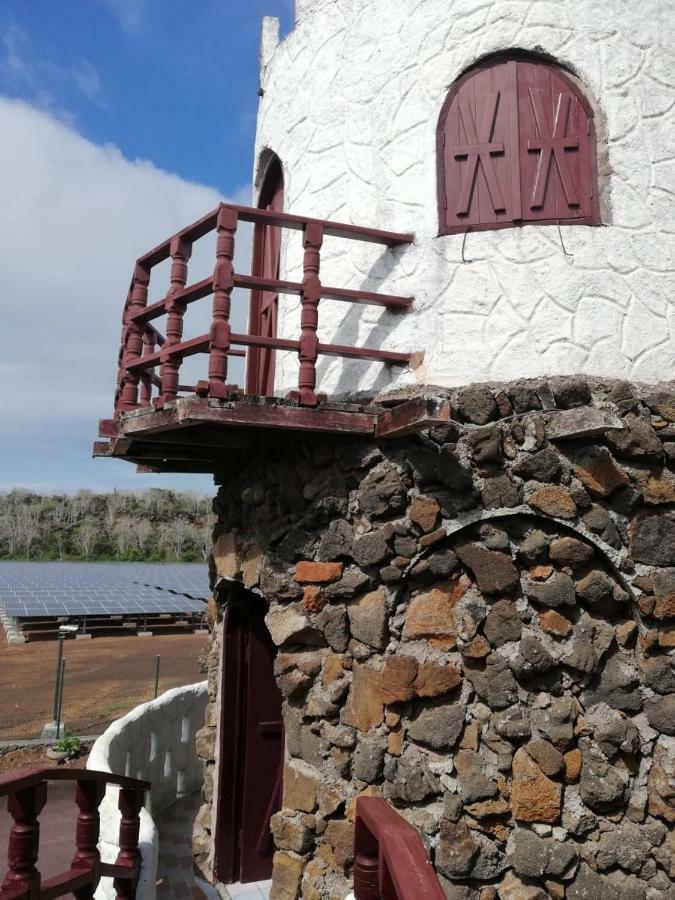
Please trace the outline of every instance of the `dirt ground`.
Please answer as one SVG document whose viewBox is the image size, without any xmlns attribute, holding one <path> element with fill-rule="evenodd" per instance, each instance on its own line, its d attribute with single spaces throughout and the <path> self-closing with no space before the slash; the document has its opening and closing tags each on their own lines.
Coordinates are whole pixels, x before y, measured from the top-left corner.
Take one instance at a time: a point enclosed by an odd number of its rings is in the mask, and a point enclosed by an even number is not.
<svg viewBox="0 0 675 900">
<path fill-rule="evenodd" d="M 91 743 L 84 743 L 77 757 L 56 763 L 46 755 L 47 745 L 24 747 L 6 752 L 0 751 L 0 774 L 14 771 L 23 768 L 47 767 L 51 768 L 56 765 L 70 769 L 80 769 L 85 768 L 91 746 Z"/>
<path fill-rule="evenodd" d="M 96 638 L 85 641 L 67 640 L 64 645 L 66 664 L 62 718 L 67 728 L 80 735 L 101 733 L 110 722 L 123 715 L 136 705 L 154 697 L 156 657 L 160 656 L 160 693 L 170 688 L 202 680 L 206 677 L 200 670 L 200 660 L 209 640 L 206 634 L 178 634 L 147 638 L 129 637 Z M 0 741 L 39 738 L 44 724 L 53 718 L 54 688 L 58 646 L 57 641 L 37 642 L 20 645 L 7 645 L 0 631 Z"/>
</svg>

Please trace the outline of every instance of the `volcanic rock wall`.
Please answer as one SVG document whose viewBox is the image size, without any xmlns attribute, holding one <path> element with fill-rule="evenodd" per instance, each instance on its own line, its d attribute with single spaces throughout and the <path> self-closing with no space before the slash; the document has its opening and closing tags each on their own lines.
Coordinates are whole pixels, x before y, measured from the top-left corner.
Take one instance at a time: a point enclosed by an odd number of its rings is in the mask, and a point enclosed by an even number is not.
<svg viewBox="0 0 675 900">
<path fill-rule="evenodd" d="M 266 623 L 278 648 L 276 671 L 283 697 L 287 748 L 283 808 L 271 821 L 276 845 L 273 898 L 343 898 L 350 888 L 355 797 L 381 794 L 417 827 L 450 898 L 675 898 L 675 627 L 675 477 L 669 463 L 675 455 L 675 395 L 627 384 L 565 379 L 448 390 L 456 421 L 401 440 L 376 443 L 312 438 L 260 452 L 235 477 L 223 480 L 215 505 L 220 518 L 214 552 L 214 643 L 211 658 L 211 705 L 201 742 L 209 773 L 196 844 L 202 866 L 208 868 L 221 613 L 235 582 L 262 594 L 270 605 Z"/>
</svg>

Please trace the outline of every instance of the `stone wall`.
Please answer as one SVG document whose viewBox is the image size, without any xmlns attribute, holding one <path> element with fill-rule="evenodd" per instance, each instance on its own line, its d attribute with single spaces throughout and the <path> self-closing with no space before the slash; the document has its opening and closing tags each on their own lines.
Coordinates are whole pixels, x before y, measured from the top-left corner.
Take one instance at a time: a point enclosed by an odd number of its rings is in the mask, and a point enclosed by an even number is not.
<svg viewBox="0 0 675 900">
<path fill-rule="evenodd" d="M 287 747 L 283 808 L 274 818 L 274 900 L 345 898 L 350 888 L 355 797 L 381 794 L 417 827 L 450 898 L 675 898 L 675 669 L 675 473 L 675 394 L 666 390 L 575 378 L 474 386 L 447 392 L 456 420 L 415 436 L 378 443 L 316 437 L 283 441 L 241 461 L 229 456 L 215 504 L 219 517 L 213 569 L 215 596 L 222 605 L 236 581 L 269 601 L 267 625 L 279 650 L 275 669 L 283 699 Z M 217 699 L 218 627 L 211 657 L 211 697 Z M 209 822 L 213 811 L 207 801 L 201 821 Z M 215 702 L 209 724 L 215 736 Z"/>
<path fill-rule="evenodd" d="M 267 22 L 263 33 L 260 100 L 256 140 L 256 178 L 271 148 L 284 166 L 286 210 L 295 213 L 416 234 L 414 245 L 393 251 L 327 238 L 322 251 L 322 280 L 327 284 L 416 297 L 412 310 L 404 315 L 328 300 L 320 302 L 321 341 L 425 352 L 424 365 L 414 371 L 320 356 L 320 390 L 333 393 L 408 381 L 460 386 L 470 381 L 578 373 L 653 381 L 669 378 L 674 366 L 672 298 L 675 275 L 673 248 L 675 176 L 671 152 L 675 107 L 675 18 L 668 0 L 646 0 L 638 5 L 624 0 L 488 0 L 297 0 L 297 27 L 280 43 L 277 29 Z M 555 226 L 536 226 L 439 237 L 436 192 L 436 124 L 449 88 L 465 69 L 486 55 L 515 48 L 549 55 L 577 75 L 596 111 L 603 227 L 565 226 L 561 238 Z M 301 279 L 301 235 L 286 231 L 282 251 L 282 278 Z M 280 336 L 294 338 L 299 334 L 299 298 L 283 296 L 280 307 Z M 277 353 L 277 393 L 297 387 L 297 353 Z"/>
</svg>

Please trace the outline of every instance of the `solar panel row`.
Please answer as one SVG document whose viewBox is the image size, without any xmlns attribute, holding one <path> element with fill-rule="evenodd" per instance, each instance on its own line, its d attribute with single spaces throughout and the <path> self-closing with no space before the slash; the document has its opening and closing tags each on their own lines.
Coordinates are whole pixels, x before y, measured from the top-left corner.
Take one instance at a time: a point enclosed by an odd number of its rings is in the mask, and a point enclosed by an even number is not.
<svg viewBox="0 0 675 900">
<path fill-rule="evenodd" d="M 31 562 L 0 562 L 0 601 L 7 615 L 13 617 L 85 615 L 117 615 L 127 613 L 173 613 L 203 612 L 208 593 L 207 567 L 202 564 L 182 564 Z"/>
</svg>

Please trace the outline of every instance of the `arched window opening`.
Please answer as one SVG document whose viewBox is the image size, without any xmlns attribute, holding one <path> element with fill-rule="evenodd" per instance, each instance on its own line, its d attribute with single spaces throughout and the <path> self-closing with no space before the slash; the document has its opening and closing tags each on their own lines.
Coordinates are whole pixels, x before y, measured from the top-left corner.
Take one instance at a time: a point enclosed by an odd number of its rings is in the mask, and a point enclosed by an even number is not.
<svg viewBox="0 0 675 900">
<path fill-rule="evenodd" d="M 576 83 L 558 65 L 533 57 L 491 60 L 467 72 L 453 86 L 442 109 L 437 130 L 439 233 L 443 234 L 517 226 L 530 223 L 599 224 L 595 127 L 592 108 Z"/>
</svg>

